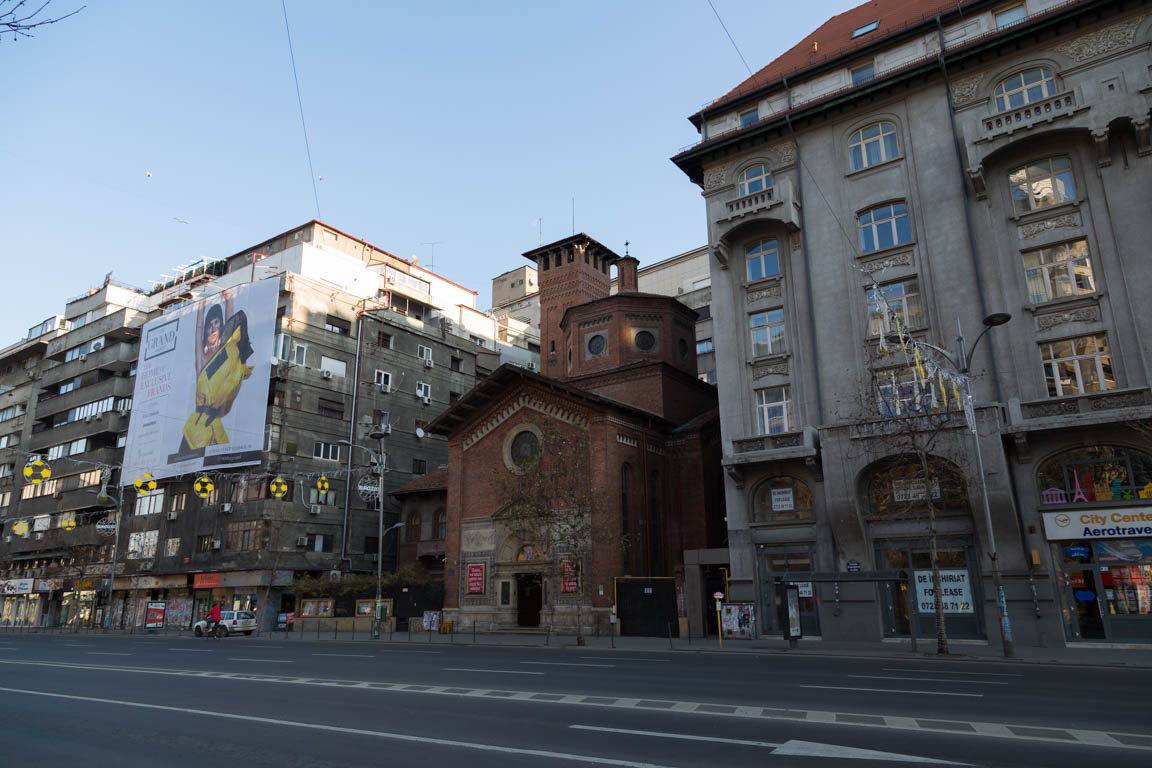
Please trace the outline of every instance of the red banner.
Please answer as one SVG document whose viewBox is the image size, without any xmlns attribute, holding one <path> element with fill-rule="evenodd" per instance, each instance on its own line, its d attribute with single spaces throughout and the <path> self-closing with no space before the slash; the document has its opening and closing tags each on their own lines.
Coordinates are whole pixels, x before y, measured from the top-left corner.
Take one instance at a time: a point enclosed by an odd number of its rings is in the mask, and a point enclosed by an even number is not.
<svg viewBox="0 0 1152 768">
<path fill-rule="evenodd" d="M 162 629 L 165 623 L 166 605 L 166 601 L 150 601 L 146 603 L 145 624 L 145 629 Z"/>
<path fill-rule="evenodd" d="M 467 594 L 483 594 L 485 591 L 485 564 L 469 564 L 467 567 Z"/>
<path fill-rule="evenodd" d="M 569 561 L 562 561 L 562 593 L 574 593 L 578 591 L 576 569 L 574 565 Z"/>
<path fill-rule="evenodd" d="M 220 583 L 220 573 L 199 573 L 194 575 L 194 589 L 211 588 L 219 587 Z"/>
</svg>

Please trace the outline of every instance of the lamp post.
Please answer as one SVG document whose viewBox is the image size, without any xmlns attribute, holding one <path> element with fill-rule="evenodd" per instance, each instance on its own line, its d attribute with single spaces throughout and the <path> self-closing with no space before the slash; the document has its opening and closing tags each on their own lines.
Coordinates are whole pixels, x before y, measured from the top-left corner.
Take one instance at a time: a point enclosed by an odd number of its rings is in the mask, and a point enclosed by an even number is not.
<svg viewBox="0 0 1152 768">
<path fill-rule="evenodd" d="M 1006 324 L 1012 319 L 1012 314 L 1000 312 L 987 315 L 982 321 L 984 328 L 977 337 L 970 350 L 965 351 L 965 342 L 959 320 L 957 318 L 957 338 L 958 352 L 955 356 L 940 347 L 924 342 L 916 342 L 932 349 L 943 357 L 964 377 L 964 408 L 966 420 L 974 438 L 976 459 L 989 548 L 988 555 L 991 561 L 993 586 L 996 591 L 1004 657 L 1010 657 L 1014 655 L 1013 639 L 999 564 L 997 547 L 992 522 L 987 486 L 983 465 L 981 444 L 975 415 L 970 373 L 972 357 L 979 343 L 992 328 Z"/>
<path fill-rule="evenodd" d="M 112 610 L 112 598 L 114 587 L 115 572 L 122 514 L 123 488 L 121 488 L 115 493 L 116 509 L 116 525 L 113 537 L 113 549 L 111 561 L 109 566 L 107 606 L 104 623 L 105 630 L 109 629 Z M 97 501 L 108 502 L 114 500 L 105 483 L 98 491 L 91 491 L 97 495 Z"/>
</svg>

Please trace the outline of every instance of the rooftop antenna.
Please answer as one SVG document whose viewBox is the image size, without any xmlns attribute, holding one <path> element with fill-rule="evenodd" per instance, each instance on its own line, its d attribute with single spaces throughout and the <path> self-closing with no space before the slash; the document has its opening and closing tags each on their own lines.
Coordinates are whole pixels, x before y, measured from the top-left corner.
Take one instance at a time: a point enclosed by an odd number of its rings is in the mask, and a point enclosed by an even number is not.
<svg viewBox="0 0 1152 768">
<path fill-rule="evenodd" d="M 538 245 L 542 245 L 542 225 L 543 217 L 539 217 L 536 221 L 538 228 Z"/>
<path fill-rule="evenodd" d="M 575 233 L 575 202 L 574 197 L 571 200 L 571 222 L 572 230 L 571 234 L 574 235 Z"/>
<path fill-rule="evenodd" d="M 435 246 L 444 242 L 445 241 L 429 241 L 427 242 L 422 242 L 421 245 L 426 245 L 430 246 L 430 255 L 427 267 L 428 271 L 434 272 L 435 268 L 434 264 L 435 254 Z"/>
</svg>

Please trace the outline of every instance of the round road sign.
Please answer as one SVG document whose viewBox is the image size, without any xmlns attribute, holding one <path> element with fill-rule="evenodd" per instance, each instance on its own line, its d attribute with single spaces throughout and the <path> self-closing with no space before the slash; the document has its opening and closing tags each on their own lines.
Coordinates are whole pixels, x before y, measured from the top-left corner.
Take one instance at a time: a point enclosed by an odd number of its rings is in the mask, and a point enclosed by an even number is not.
<svg viewBox="0 0 1152 768">
<path fill-rule="evenodd" d="M 719 592 L 715 592 L 713 596 L 715 600 L 720 600 L 724 598 L 724 594 L 723 593 L 718 591 Z"/>
</svg>

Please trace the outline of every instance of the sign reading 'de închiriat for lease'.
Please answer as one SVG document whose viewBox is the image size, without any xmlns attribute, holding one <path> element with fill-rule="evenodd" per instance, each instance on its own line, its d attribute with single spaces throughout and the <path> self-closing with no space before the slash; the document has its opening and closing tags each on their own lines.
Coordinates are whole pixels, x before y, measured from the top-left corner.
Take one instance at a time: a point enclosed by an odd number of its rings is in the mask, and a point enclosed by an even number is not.
<svg viewBox="0 0 1152 768">
<path fill-rule="evenodd" d="M 274 345 L 278 277 L 237 286 L 164 314 L 143 326 L 130 423 L 121 475 L 126 483 L 146 472 L 157 479 L 193 472 L 252 464 L 261 462 L 271 362 Z"/>
<path fill-rule="evenodd" d="M 968 570 L 960 569 L 940 569 L 941 599 L 944 613 L 974 613 L 974 608 Z M 915 570 L 914 575 L 919 613 L 935 613 L 932 570 Z"/>
</svg>

